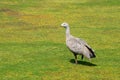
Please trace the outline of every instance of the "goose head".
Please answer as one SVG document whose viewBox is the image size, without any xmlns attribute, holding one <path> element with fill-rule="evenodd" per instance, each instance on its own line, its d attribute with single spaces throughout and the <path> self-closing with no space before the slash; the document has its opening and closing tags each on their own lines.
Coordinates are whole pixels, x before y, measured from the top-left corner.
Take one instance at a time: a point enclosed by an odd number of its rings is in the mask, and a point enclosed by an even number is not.
<svg viewBox="0 0 120 80">
<path fill-rule="evenodd" d="M 69 27 L 69 24 L 65 22 L 61 24 L 62 27 L 67 28 Z"/>
</svg>

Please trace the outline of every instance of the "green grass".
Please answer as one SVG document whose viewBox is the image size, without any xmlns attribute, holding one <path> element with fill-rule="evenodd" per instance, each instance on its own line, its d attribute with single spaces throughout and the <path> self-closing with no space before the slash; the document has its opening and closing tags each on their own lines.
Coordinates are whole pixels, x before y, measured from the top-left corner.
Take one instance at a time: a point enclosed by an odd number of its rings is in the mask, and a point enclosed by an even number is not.
<svg viewBox="0 0 120 80">
<path fill-rule="evenodd" d="M 0 80 L 120 80 L 120 60 L 119 56 L 120 46 L 120 8 L 120 0 L 83 0 L 82 1 L 78 0 L 50 0 L 52 1 L 46 0 L 0 0 Z M 65 29 L 59 26 L 64 21 L 69 23 L 71 27 L 71 34 L 78 37 L 85 39 L 91 46 L 95 51 L 97 57 L 90 62 L 88 59 L 80 60 L 80 56 L 78 61 L 79 63 L 78 65 L 74 64 L 74 57 L 70 51 L 66 48 L 65 41 Z"/>
</svg>

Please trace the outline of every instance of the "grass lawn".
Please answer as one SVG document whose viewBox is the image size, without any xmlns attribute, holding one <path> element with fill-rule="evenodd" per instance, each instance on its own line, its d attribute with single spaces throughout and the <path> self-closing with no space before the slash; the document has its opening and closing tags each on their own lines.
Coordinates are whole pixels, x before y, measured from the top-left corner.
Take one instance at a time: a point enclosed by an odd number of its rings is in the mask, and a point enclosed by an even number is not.
<svg viewBox="0 0 120 80">
<path fill-rule="evenodd" d="M 0 80 L 120 80 L 120 0 L 64 0 L 0 0 Z M 65 29 L 59 26 L 64 22 L 68 22 L 70 25 L 72 35 L 79 37 L 87 41 L 95 51 L 97 57 L 90 62 L 86 57 L 82 62 L 79 55 L 78 65 L 74 64 L 74 57 L 72 53 L 66 48 L 65 41 Z"/>
</svg>

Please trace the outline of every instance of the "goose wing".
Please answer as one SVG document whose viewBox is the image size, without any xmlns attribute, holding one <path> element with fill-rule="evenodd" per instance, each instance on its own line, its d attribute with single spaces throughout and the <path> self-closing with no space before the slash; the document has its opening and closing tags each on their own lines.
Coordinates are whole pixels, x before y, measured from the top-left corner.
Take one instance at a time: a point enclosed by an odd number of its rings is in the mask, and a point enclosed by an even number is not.
<svg viewBox="0 0 120 80">
<path fill-rule="evenodd" d="M 82 39 L 78 38 L 75 39 L 80 43 L 81 43 L 86 46 L 92 49 L 87 43 L 87 42 Z"/>
<path fill-rule="evenodd" d="M 96 57 L 94 51 L 87 43 L 87 42 L 79 38 L 76 38 L 76 39 L 79 43 L 84 45 L 92 54 L 91 55 L 90 54 L 91 58 Z"/>
</svg>

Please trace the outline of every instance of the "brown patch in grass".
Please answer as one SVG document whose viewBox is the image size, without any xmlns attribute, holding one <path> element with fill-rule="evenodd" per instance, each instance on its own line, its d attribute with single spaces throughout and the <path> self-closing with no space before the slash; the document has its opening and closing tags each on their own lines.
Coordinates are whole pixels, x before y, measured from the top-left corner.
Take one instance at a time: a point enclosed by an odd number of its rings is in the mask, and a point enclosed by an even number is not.
<svg viewBox="0 0 120 80">
<path fill-rule="evenodd" d="M 49 14 L 41 14 L 39 15 L 25 15 L 21 16 L 21 19 L 25 21 L 26 22 L 27 22 L 31 23 L 35 25 L 42 26 L 48 25 L 55 24 L 56 19 L 53 15 Z"/>
<path fill-rule="evenodd" d="M 17 11 L 7 8 L 2 8 L 1 7 L 0 12 L 2 12 L 10 16 L 20 16 L 21 14 Z"/>
</svg>

